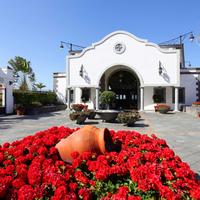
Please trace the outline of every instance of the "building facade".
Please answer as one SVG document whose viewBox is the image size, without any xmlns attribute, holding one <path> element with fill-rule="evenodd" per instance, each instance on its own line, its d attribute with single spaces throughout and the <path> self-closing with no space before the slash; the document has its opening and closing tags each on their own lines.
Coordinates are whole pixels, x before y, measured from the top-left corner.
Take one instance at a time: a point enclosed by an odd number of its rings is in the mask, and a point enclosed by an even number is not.
<svg viewBox="0 0 200 200">
<path fill-rule="evenodd" d="M 200 69 L 184 68 L 182 48 L 176 45 L 164 46 L 158 45 L 139 38 L 130 33 L 123 31 L 117 31 L 108 35 L 98 42 L 80 51 L 71 51 L 66 58 L 67 66 L 66 73 L 54 73 L 54 90 L 57 94 L 60 101 L 67 103 L 69 108 L 71 103 L 79 103 L 86 102 L 90 108 L 100 109 L 99 95 L 101 91 L 110 90 L 116 92 L 116 98 L 115 103 L 111 106 L 115 109 L 137 109 L 141 111 L 154 111 L 154 106 L 158 103 L 165 103 L 171 106 L 174 111 L 178 111 L 182 105 L 189 105 L 193 102 L 199 100 L 199 80 Z"/>
<path fill-rule="evenodd" d="M 4 114 L 4 113 L 8 114 L 13 113 L 13 86 L 12 88 L 13 80 L 13 70 L 9 67 L 5 67 L 7 68 L 0 68 L 0 114 Z"/>
</svg>

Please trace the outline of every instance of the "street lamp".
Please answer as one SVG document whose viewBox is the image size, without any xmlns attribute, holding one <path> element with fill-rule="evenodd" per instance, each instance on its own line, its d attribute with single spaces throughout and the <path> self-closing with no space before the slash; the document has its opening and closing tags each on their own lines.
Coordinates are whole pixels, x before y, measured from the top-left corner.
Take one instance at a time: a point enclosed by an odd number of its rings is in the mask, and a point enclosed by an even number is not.
<svg viewBox="0 0 200 200">
<path fill-rule="evenodd" d="M 188 32 L 177 37 L 161 43 L 158 44 L 161 45 L 173 45 L 178 44 L 182 45 L 184 40 L 188 35 L 190 37 L 188 37 L 190 42 L 193 42 L 194 38 L 195 39 L 194 35 L 192 31 L 191 31 L 189 32 Z"/>
<path fill-rule="evenodd" d="M 180 68 L 185 68 L 185 64 L 184 51 L 184 45 L 183 41 L 188 37 L 189 41 L 192 42 L 195 38 L 195 37 L 192 31 L 188 32 L 177 37 L 167 41 L 160 43 L 159 45 L 161 48 L 170 47 L 177 49 L 179 49 L 181 54 L 180 57 Z"/>
<path fill-rule="evenodd" d="M 81 48 L 81 50 L 85 48 L 85 47 L 70 43 L 62 41 L 60 41 L 60 48 L 63 49 L 65 44 L 69 50 L 69 52 L 77 51 L 79 49 L 80 50 Z"/>
</svg>

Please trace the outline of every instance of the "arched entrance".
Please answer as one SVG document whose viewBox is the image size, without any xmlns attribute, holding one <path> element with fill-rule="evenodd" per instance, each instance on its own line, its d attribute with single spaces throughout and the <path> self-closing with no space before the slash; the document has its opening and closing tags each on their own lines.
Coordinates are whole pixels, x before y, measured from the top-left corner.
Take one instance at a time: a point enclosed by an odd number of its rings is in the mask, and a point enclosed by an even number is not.
<svg viewBox="0 0 200 200">
<path fill-rule="evenodd" d="M 139 109 L 139 94 L 140 82 L 136 74 L 131 70 L 124 68 L 120 68 L 122 69 L 118 69 L 110 71 L 106 71 L 102 77 L 100 82 L 101 84 L 100 85 L 101 91 L 108 90 L 114 91 L 116 94 L 116 98 L 115 102 L 112 107 L 115 109 Z"/>
</svg>

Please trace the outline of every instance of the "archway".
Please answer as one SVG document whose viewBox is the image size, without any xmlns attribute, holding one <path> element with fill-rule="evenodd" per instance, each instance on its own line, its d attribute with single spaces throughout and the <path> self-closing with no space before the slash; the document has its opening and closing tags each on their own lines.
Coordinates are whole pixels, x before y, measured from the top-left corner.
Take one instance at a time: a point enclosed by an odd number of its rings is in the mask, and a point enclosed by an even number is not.
<svg viewBox="0 0 200 200">
<path fill-rule="evenodd" d="M 116 94 L 116 98 L 115 102 L 112 107 L 115 109 L 139 109 L 139 96 L 140 98 L 139 92 L 140 82 L 138 77 L 134 72 L 134 71 L 127 69 L 123 67 L 124 68 L 113 69 L 115 68 L 109 70 L 104 73 L 101 79 L 100 84 L 101 91 L 108 90 L 114 91 Z"/>
</svg>

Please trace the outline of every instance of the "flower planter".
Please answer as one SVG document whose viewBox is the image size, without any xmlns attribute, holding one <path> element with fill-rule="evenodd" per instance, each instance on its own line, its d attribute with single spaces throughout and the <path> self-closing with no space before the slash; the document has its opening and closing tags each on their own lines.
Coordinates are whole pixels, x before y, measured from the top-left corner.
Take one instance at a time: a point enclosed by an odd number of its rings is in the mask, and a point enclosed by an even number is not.
<svg viewBox="0 0 200 200">
<path fill-rule="evenodd" d="M 159 112 L 160 113 L 165 114 L 170 110 L 170 106 L 169 106 L 165 104 L 158 104 L 154 106 L 155 110 L 155 112 Z"/>
<path fill-rule="evenodd" d="M 81 114 L 77 117 L 76 122 L 76 124 L 84 124 L 85 120 L 87 119 L 87 115 L 85 114 Z"/>
<path fill-rule="evenodd" d="M 140 116 L 138 112 L 134 111 L 136 112 L 122 112 L 118 114 L 117 119 L 118 122 L 123 123 L 128 126 L 134 126 L 135 123 L 138 119 L 139 121 Z"/>
<path fill-rule="evenodd" d="M 96 114 L 95 110 L 92 110 L 88 109 L 87 114 L 88 112 L 88 119 L 94 119 Z"/>
<path fill-rule="evenodd" d="M 72 129 L 62 126 L 60 127 L 53 127 L 17 141 L 2 144 L 0 150 L 0 199 L 53 199 L 75 199 L 79 200 L 84 199 L 133 199 L 137 200 L 146 199 L 150 200 L 155 199 L 159 200 L 184 199 L 196 200 L 200 199 L 200 193 L 199 182 L 196 178 L 195 173 L 190 168 L 188 164 L 184 162 L 170 149 L 165 140 L 158 138 L 154 135 L 150 136 L 133 131 L 113 131 L 111 132 L 107 129 L 101 129 L 98 136 L 102 136 L 105 145 L 100 145 L 95 128 L 88 132 L 85 128 L 80 135 L 80 130 Z M 74 158 L 72 163 L 65 163 L 61 158 L 55 146 L 62 142 L 66 144 L 65 152 L 69 153 L 70 159 Z M 109 134 L 114 142 L 118 141 L 122 142 L 121 151 L 114 153 L 110 145 Z M 80 147 L 83 147 L 85 152 L 79 154 Z M 89 143 L 91 139 L 97 138 L 93 144 Z M 71 154 L 67 151 L 70 147 L 70 151 L 76 151 Z M 103 150 L 106 149 L 106 153 L 102 154 Z M 94 151 L 100 152 L 101 154 L 94 153 Z"/>
<path fill-rule="evenodd" d="M 100 117 L 103 121 L 108 122 L 114 122 L 117 117 L 117 116 L 119 112 L 120 111 L 112 110 L 99 110 L 95 112 L 100 116 Z"/>
<path fill-rule="evenodd" d="M 158 112 L 162 114 L 166 114 L 169 110 L 159 110 Z"/>
<path fill-rule="evenodd" d="M 25 113 L 25 108 L 19 108 L 17 109 L 16 110 L 16 114 L 19 115 L 24 115 Z"/>
</svg>

